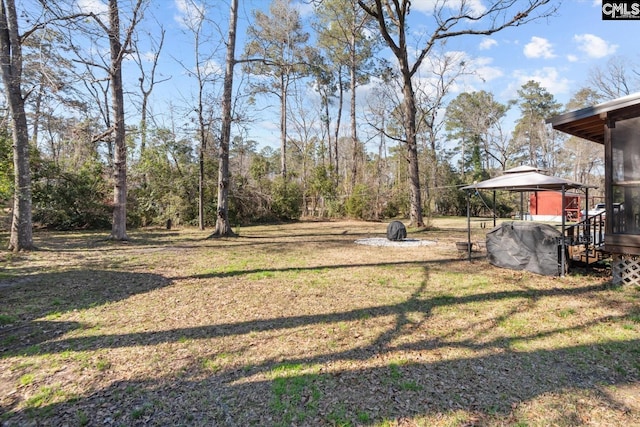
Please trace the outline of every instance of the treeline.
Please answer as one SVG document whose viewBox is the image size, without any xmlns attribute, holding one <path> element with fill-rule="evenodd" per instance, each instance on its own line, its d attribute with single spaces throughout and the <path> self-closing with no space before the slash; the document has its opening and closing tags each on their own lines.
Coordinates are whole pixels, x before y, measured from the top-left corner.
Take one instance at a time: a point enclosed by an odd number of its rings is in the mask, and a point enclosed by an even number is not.
<svg viewBox="0 0 640 427">
<path fill-rule="evenodd" d="M 436 32 L 418 60 L 428 60 L 429 79 L 412 78 L 421 63 L 393 65 L 386 59 L 390 47 L 401 60 L 408 46 L 393 45 L 393 38 L 406 28 L 385 29 L 385 20 L 375 20 L 378 13 L 391 13 L 391 9 L 376 9 L 376 2 L 333 0 L 314 2 L 314 15 L 304 20 L 288 0 L 273 0 L 268 10 L 254 11 L 247 36 L 232 63 L 237 64 L 232 116 L 233 130 L 228 152 L 229 178 L 216 179 L 220 173 L 222 71 L 210 65 L 222 56 L 225 36 L 214 4 L 186 1 L 181 37 L 192 39 L 193 62 L 178 64 L 197 89 L 190 100 L 156 100 L 153 93 L 171 78 L 162 72 L 166 31 L 154 21 L 144 27 L 143 10 L 151 17 L 150 2 L 137 0 L 128 7 L 110 2 L 110 17 L 122 15 L 122 29 L 95 11 L 62 10 L 65 2 L 41 3 L 12 17 L 25 28 L 20 42 L 22 70 L 20 90 L 26 116 L 33 225 L 56 229 L 105 228 L 114 223 L 114 210 L 125 203 L 119 197 L 126 193 L 126 224 L 131 227 L 172 224 L 213 226 L 220 213 L 216 201 L 221 182 L 228 183 L 228 217 L 233 224 L 296 219 L 302 217 L 380 219 L 409 216 L 419 225 L 434 215 L 464 215 L 467 201 L 458 187 L 496 175 L 507 168 L 525 163 L 586 184 L 602 185 L 602 153 L 600 147 L 560 135 L 544 124 L 552 115 L 630 93 L 638 86 L 636 64 L 616 57 L 595 71 L 568 105 L 562 105 L 539 83 L 530 80 L 519 89 L 516 99 L 501 104 L 487 91 L 452 93 L 453 83 L 473 72 L 473 63 L 435 42 L 450 35 Z M 13 167 L 26 155 L 14 152 L 17 112 L 8 108 L 0 125 L 0 196 L 11 210 L 11 198 L 23 191 Z M 266 146 L 248 135 L 257 122 L 256 101 L 270 101 L 281 131 L 279 147 Z M 496 206 L 479 195 L 472 197 L 472 214 L 510 214 L 514 195 L 500 194 Z M 513 11 L 514 18 L 504 26 L 518 26 L 534 16 Z M 505 121 L 510 111 L 518 112 L 515 127 Z M 3 73 L 5 88 L 16 82 Z M 470 12 L 470 6 L 464 2 L 460 14 Z M 548 17 L 554 12 L 545 10 L 537 17 Z M 547 3 L 535 1 L 531 11 Z M 161 112 L 150 107 L 162 101 Z M 461 34 L 474 34 L 474 28 L 462 30 Z M 408 16 L 409 7 L 395 11 Z M 121 36 L 121 45 L 108 43 Z M 437 14 L 453 13 L 444 7 Z"/>
<path fill-rule="evenodd" d="M 351 161 L 348 136 L 340 138 L 338 148 L 340 169 L 336 171 L 329 162 L 321 140 L 314 138 L 305 143 L 292 139 L 288 141 L 288 181 L 281 176 L 280 150 L 259 146 L 257 142 L 236 136 L 230 147 L 230 179 L 229 217 L 233 224 L 296 219 L 302 216 L 320 218 L 355 218 L 371 220 L 408 216 L 410 207 L 407 162 L 403 148 L 397 144 L 389 146 L 381 139 L 376 150 L 360 152 L 362 165 L 351 188 Z M 599 167 L 602 156 L 592 144 L 575 141 L 555 140 L 556 147 L 544 147 L 554 139 L 544 138 L 533 148 L 525 121 L 510 135 L 501 135 L 498 123 L 474 125 L 468 121 L 481 121 L 473 114 L 490 111 L 488 104 L 479 109 L 479 104 L 489 101 L 501 116 L 508 107 L 495 102 L 489 92 L 463 93 L 449 103 L 444 124 L 447 141 L 457 141 L 450 149 L 440 151 L 432 165 L 433 154 L 424 142 L 418 153 L 422 170 L 433 172 L 435 186 L 430 186 L 429 175 L 423 175 L 423 198 L 426 215 L 465 215 L 466 199 L 459 186 L 491 177 L 491 173 L 522 163 L 544 165 L 550 172 L 586 182 L 600 183 Z M 80 133 L 71 121 L 70 127 L 57 129 L 60 138 L 49 140 L 49 146 L 43 150 L 37 143 L 32 146 L 31 164 L 33 183 L 33 218 L 36 226 L 58 229 L 89 228 L 109 228 L 112 212 L 111 171 L 99 144 L 92 145 L 71 136 Z M 175 225 L 198 225 L 198 150 L 189 139 L 179 137 L 169 129 L 149 129 L 144 152 L 139 150 L 139 129 L 129 128 L 127 134 L 131 149 L 128 161 L 129 181 L 127 221 L 130 226 L 164 226 L 169 221 Z M 472 215 L 489 215 L 494 208 L 499 215 L 507 216 L 518 203 L 512 194 L 499 194 L 497 206 L 479 194 L 472 198 Z M 12 193 L 10 146 L 10 134 L 6 126 L 0 140 L 4 156 L 0 164 L 5 174 L 0 187 L 4 199 L 8 200 Z M 205 225 L 211 227 L 216 216 L 216 182 L 210 179 L 205 188 Z M 205 177 L 217 176 L 216 150 L 213 144 L 205 153 Z M 536 83 L 530 82 L 525 88 L 541 90 Z M 537 123 L 540 127 L 546 114 L 542 112 Z M 532 103 L 541 104 L 536 96 Z"/>
</svg>

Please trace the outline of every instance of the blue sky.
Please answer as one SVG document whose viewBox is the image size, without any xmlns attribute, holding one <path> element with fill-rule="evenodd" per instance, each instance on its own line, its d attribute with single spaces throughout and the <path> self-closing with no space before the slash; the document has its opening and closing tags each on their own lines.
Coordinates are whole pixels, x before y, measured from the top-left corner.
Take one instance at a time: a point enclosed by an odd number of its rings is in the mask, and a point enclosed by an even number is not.
<svg viewBox="0 0 640 427">
<path fill-rule="evenodd" d="M 463 91 L 485 90 L 493 93 L 498 101 L 505 102 L 515 97 L 518 89 L 529 80 L 536 80 L 562 103 L 566 103 L 577 90 L 586 84 L 589 71 L 597 67 L 604 67 L 612 57 L 624 57 L 636 63 L 639 59 L 636 40 L 640 35 L 640 21 L 603 21 L 601 17 L 601 0 L 564 0 L 555 2 L 560 8 L 555 16 L 519 27 L 507 29 L 490 37 L 468 36 L 449 40 L 445 49 L 457 52 L 471 65 L 476 74 L 460 80 L 451 94 L 451 98 Z M 154 3 L 151 12 L 167 31 L 167 42 L 161 61 L 161 73 L 165 76 L 173 76 L 171 80 L 159 86 L 154 95 L 156 110 L 166 109 L 169 101 L 175 106 L 193 97 L 193 81 L 186 80 L 184 69 L 193 59 L 191 37 L 184 33 L 183 19 L 188 8 L 188 0 L 166 0 Z M 279 134 L 277 122 L 268 107 L 275 104 L 277 100 L 262 100 L 265 110 L 258 117 L 253 136 L 276 148 Z M 270 0 L 239 0 L 240 8 L 238 55 L 242 52 L 244 31 L 250 22 L 251 11 L 257 8 L 268 9 Z M 418 33 L 434 0 L 412 0 L 411 29 Z M 213 0 L 216 7 L 211 13 L 222 27 L 226 26 L 228 7 L 226 0 Z M 309 6 L 298 3 L 303 16 L 308 16 Z M 78 0 L 91 7 L 101 0 Z M 361 98 L 366 96 L 367 87 L 363 87 Z M 482 0 L 468 0 L 481 6 Z M 177 65 L 176 60 L 182 60 L 183 66 Z M 221 63 L 223 55 L 222 51 L 218 57 Z M 221 31 L 226 37 L 226 29 Z"/>
<path fill-rule="evenodd" d="M 640 21 L 602 21 L 601 16 L 601 1 L 585 0 L 566 0 L 561 2 L 557 15 L 550 18 L 515 28 L 511 28 L 487 38 L 467 39 L 461 48 L 486 66 L 486 88 L 480 83 L 479 88 L 492 91 L 498 98 L 504 100 L 515 96 L 517 89 L 528 80 L 536 80 L 559 100 L 565 104 L 577 90 L 586 84 L 589 71 L 596 67 L 605 67 L 607 62 L 614 56 L 622 56 L 634 61 L 638 60 L 638 51 L 634 43 L 640 33 Z"/>
</svg>

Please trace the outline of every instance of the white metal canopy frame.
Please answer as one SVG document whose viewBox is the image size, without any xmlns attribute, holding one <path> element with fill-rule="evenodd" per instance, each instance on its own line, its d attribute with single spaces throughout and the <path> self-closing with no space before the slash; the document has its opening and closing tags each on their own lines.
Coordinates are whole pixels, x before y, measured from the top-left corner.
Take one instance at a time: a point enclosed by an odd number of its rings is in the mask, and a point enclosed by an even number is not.
<svg viewBox="0 0 640 427">
<path fill-rule="evenodd" d="M 586 185 L 562 178 L 546 175 L 541 173 L 541 169 L 529 166 L 521 166 L 504 171 L 504 174 L 484 181 L 478 182 L 462 187 L 461 190 L 465 190 L 467 194 L 467 217 L 468 259 L 471 260 L 471 233 L 470 210 L 470 197 L 472 193 L 479 191 L 492 190 L 494 193 L 494 209 L 495 207 L 495 191 L 499 190 L 517 192 L 540 191 L 562 191 L 562 226 L 561 275 L 564 275 L 566 267 L 566 261 L 565 257 L 566 243 L 565 239 L 566 217 L 565 194 L 567 190 L 572 189 L 585 190 L 587 206 L 585 208 L 588 212 L 588 188 L 594 188 L 596 187 Z M 495 209 L 494 211 L 494 227 L 495 225 Z"/>
</svg>

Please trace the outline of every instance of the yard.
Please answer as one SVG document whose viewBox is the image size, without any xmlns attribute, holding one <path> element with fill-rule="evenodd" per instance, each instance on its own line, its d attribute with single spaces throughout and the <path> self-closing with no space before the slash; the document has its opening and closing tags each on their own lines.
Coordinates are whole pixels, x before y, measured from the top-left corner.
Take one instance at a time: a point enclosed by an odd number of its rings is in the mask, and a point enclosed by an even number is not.
<svg viewBox="0 0 640 427">
<path fill-rule="evenodd" d="M 477 252 L 470 262 L 456 250 L 455 241 L 466 240 L 465 220 L 435 220 L 433 230 L 409 230 L 409 238 L 433 240 L 433 245 L 417 247 L 379 247 L 354 244 L 355 239 L 385 236 L 385 223 L 345 222 L 305 222 L 240 228 L 238 238 L 207 239 L 208 233 L 194 229 L 130 231 L 130 243 L 106 241 L 107 232 L 37 232 L 34 240 L 40 251 L 16 254 L 0 253 L 0 420 L 1 426 L 176 426 L 501 426 L 603 426 L 640 425 L 640 287 L 613 287 L 607 270 L 573 270 L 567 277 L 553 278 L 493 267 Z M 475 224 L 474 240 L 487 231 Z"/>
</svg>

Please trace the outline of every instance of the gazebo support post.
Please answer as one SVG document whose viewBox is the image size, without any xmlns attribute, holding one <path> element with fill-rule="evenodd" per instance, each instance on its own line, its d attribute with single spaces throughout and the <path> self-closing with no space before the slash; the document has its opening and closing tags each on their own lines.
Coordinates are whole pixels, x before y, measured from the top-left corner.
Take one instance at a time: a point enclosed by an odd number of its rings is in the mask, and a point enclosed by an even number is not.
<svg viewBox="0 0 640 427">
<path fill-rule="evenodd" d="M 566 215 L 565 187 L 564 183 L 561 188 L 562 191 L 561 212 L 562 232 L 561 237 L 562 241 L 561 248 L 561 271 L 560 276 L 563 277 L 565 276 L 566 261 L 565 257 L 566 243 L 565 234 L 566 222 L 565 213 Z"/>
<path fill-rule="evenodd" d="M 493 194 L 493 210 L 492 208 L 493 216 L 493 228 L 497 227 L 496 226 L 496 218 L 497 214 L 496 209 L 496 192 L 494 189 Z"/>
<path fill-rule="evenodd" d="M 524 220 L 525 219 L 524 214 L 524 192 L 520 192 L 520 220 Z"/>
<path fill-rule="evenodd" d="M 589 246 L 591 238 L 591 231 L 590 222 L 588 221 L 589 195 L 588 186 L 585 190 L 585 218 L 581 221 L 586 221 L 582 224 L 586 224 L 586 226 L 583 226 L 583 234 L 586 230 L 585 243 L 584 247 L 586 259 L 586 264 L 589 265 Z"/>
<path fill-rule="evenodd" d="M 470 191 L 467 191 L 467 224 L 467 251 L 468 261 L 471 261 L 471 230 L 470 209 Z"/>
</svg>

